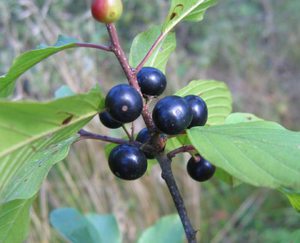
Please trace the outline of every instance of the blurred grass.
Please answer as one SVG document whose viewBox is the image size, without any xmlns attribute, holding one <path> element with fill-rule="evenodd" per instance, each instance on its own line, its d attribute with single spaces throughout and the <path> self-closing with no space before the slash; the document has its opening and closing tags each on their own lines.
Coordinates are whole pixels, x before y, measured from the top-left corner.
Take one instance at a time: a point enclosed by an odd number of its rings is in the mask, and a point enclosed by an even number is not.
<svg viewBox="0 0 300 243">
<path fill-rule="evenodd" d="M 222 1 L 207 13 L 205 19 L 199 24 L 182 24 L 176 30 L 178 38 L 178 45 L 176 53 L 172 55 L 168 67 L 168 89 L 166 93 L 170 94 L 193 79 L 216 79 L 226 81 L 233 93 L 235 111 L 252 112 L 261 117 L 279 122 L 291 129 L 300 129 L 300 71 L 298 67 L 300 59 L 300 2 L 295 1 L 267 0 L 244 1 L 240 0 Z M 176 211 L 160 175 L 159 167 L 155 165 L 150 174 L 137 181 L 126 182 L 116 179 L 109 171 L 104 153 L 104 143 L 92 141 L 75 143 L 69 156 L 51 171 L 41 190 L 32 210 L 32 223 L 28 242 L 63 242 L 62 238 L 49 226 L 48 215 L 53 208 L 62 207 L 75 207 L 84 212 L 114 213 L 118 219 L 125 242 L 134 242 L 140 232 L 161 216 Z M 189 178 L 185 171 L 185 162 L 189 158 L 183 155 L 174 164 L 174 172 L 193 222 L 203 242 L 292 242 L 291 237 L 297 237 L 300 224 L 299 217 L 280 193 L 243 185 L 233 189 L 219 181 L 215 180 L 200 185 Z M 89 9 L 90 1 L 28 0 L 0 1 L 0 74 L 6 73 L 15 56 L 42 43 L 53 44 L 59 34 L 74 36 L 87 42 L 108 43 L 106 28 L 91 19 Z M 39 100 L 52 98 L 55 90 L 63 84 L 68 84 L 74 92 L 86 91 L 99 81 L 105 92 L 116 83 L 126 81 L 113 55 L 91 50 L 78 49 L 59 54 L 48 59 L 20 77 L 14 99 L 34 99 Z M 127 52 L 134 36 L 151 25 L 161 23 L 168 9 L 168 1 L 153 1 L 149 3 L 124 0 L 125 11 L 121 21 L 117 23 L 122 43 Z M 107 134 L 112 133 L 95 119 L 89 126 L 89 130 Z M 125 136 L 121 131 L 113 131 L 114 135 Z M 137 127 L 141 128 L 142 124 L 137 122 Z"/>
</svg>

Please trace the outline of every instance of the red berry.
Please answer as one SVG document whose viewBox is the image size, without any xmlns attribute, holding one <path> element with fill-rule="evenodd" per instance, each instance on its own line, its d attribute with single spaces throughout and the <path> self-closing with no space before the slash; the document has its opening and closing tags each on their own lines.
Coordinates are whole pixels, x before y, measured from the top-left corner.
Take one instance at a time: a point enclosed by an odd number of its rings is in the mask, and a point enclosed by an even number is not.
<svg viewBox="0 0 300 243">
<path fill-rule="evenodd" d="M 116 21 L 120 18 L 123 11 L 123 7 L 122 0 L 93 0 L 91 7 L 92 16 L 98 21 L 106 24 L 111 23 Z"/>
</svg>

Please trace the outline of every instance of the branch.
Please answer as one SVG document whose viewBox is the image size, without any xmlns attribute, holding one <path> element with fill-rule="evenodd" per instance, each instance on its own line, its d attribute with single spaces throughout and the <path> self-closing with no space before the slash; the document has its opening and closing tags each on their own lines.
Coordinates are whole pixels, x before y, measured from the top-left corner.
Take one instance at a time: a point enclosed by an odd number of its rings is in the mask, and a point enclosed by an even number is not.
<svg viewBox="0 0 300 243">
<path fill-rule="evenodd" d="M 136 78 L 136 73 L 130 66 L 127 58 L 120 44 L 117 31 L 114 24 L 108 24 L 106 25 L 112 44 L 111 48 L 118 60 L 129 82 L 140 94 L 142 97 L 142 94 Z M 151 131 L 155 131 L 155 127 L 153 123 L 152 118 L 147 105 L 144 102 L 143 108 L 142 115 L 146 125 Z"/>
<path fill-rule="evenodd" d="M 185 145 L 183 146 L 178 148 L 173 150 L 174 151 L 170 151 L 167 155 L 169 159 L 170 159 L 174 158 L 177 154 L 191 151 L 195 151 L 195 148 L 191 145 Z"/>
<path fill-rule="evenodd" d="M 112 51 L 111 47 L 106 46 L 102 45 L 95 44 L 91 43 L 75 43 L 76 46 L 79 47 L 91 48 L 98 49 L 110 52 L 112 52 Z"/>
<path fill-rule="evenodd" d="M 106 136 L 98 134 L 96 134 L 86 131 L 82 129 L 77 133 L 80 135 L 80 140 L 83 139 L 87 139 L 100 140 L 105 142 L 109 142 L 117 144 L 124 144 L 129 143 L 129 141 L 122 139 Z"/>
<path fill-rule="evenodd" d="M 161 33 L 151 47 L 143 59 L 136 68 L 136 73 L 138 73 L 143 66 L 147 61 L 154 51 L 155 49 L 160 43 L 164 38 L 166 36 L 162 33 Z"/>
<path fill-rule="evenodd" d="M 186 236 L 187 239 L 189 243 L 196 243 L 196 232 L 191 224 L 189 217 L 188 217 L 186 209 L 181 195 L 178 188 L 172 172 L 171 165 L 171 160 L 165 154 L 161 153 L 156 158 L 158 161 L 162 170 L 162 177 L 165 181 L 168 187 L 170 193 L 174 202 L 179 215 L 183 225 Z"/>
<path fill-rule="evenodd" d="M 111 41 L 111 48 L 112 50 L 116 56 L 126 76 L 130 84 L 140 92 L 140 88 L 138 84 L 137 80 L 134 73 L 131 68 L 128 61 L 126 56 L 120 44 L 117 32 L 115 25 L 111 23 L 106 25 Z"/>
</svg>

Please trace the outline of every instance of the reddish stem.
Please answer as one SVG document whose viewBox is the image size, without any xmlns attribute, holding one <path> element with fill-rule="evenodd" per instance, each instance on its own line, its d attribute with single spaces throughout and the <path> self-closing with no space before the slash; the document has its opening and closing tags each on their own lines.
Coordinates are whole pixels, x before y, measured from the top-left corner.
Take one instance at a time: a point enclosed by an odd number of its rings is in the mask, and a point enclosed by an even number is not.
<svg viewBox="0 0 300 243">
<path fill-rule="evenodd" d="M 181 147 L 180 147 L 174 150 L 169 152 L 167 155 L 169 159 L 170 159 L 174 158 L 177 154 L 191 151 L 195 151 L 195 148 L 191 145 L 186 145 Z"/>
<path fill-rule="evenodd" d="M 106 25 L 112 44 L 111 48 L 118 60 L 129 82 L 140 94 L 142 97 L 142 94 L 136 78 L 136 73 L 130 66 L 126 56 L 120 44 L 118 36 L 117 31 L 114 24 L 108 24 Z M 147 104 L 144 103 L 143 108 L 142 115 L 146 125 L 151 131 L 155 131 L 155 126 L 154 126 L 151 115 L 148 108 Z"/>
<path fill-rule="evenodd" d="M 161 33 L 151 47 L 143 59 L 136 68 L 136 72 L 137 74 L 144 65 L 152 54 L 157 46 L 158 46 L 163 39 L 164 39 L 165 35 L 162 33 Z"/>
<path fill-rule="evenodd" d="M 91 48 L 98 49 L 110 52 L 112 52 L 112 51 L 111 47 L 106 46 L 102 45 L 95 44 L 91 43 L 75 43 L 76 46 L 79 47 Z"/>
<path fill-rule="evenodd" d="M 83 139 L 89 139 L 100 140 L 105 142 L 109 142 L 117 144 L 124 144 L 129 143 L 129 141 L 122 139 L 106 136 L 98 134 L 96 134 L 86 131 L 82 129 L 77 133 L 80 135 L 80 140 Z"/>
</svg>

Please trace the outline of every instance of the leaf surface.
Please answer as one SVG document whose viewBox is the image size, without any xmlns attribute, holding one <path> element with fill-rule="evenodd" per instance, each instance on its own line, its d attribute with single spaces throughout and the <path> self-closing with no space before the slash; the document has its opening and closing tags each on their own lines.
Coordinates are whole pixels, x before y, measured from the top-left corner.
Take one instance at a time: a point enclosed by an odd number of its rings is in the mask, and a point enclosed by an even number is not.
<svg viewBox="0 0 300 243">
<path fill-rule="evenodd" d="M 172 0 L 169 12 L 165 22 L 163 26 L 162 32 L 167 33 L 173 29 L 176 25 L 182 21 L 201 21 L 203 18 L 205 11 L 216 3 L 216 0 Z"/>
<path fill-rule="evenodd" d="M 154 243 L 152 242 L 159 243 L 171 242 L 174 243 L 183 243 L 184 241 L 184 231 L 179 216 L 176 214 L 172 215 L 165 216 L 159 219 L 155 224 L 144 231 L 138 241 L 138 243 Z"/>
<path fill-rule="evenodd" d="M 236 178 L 251 185 L 276 189 L 287 189 L 293 191 L 299 191 L 300 187 L 300 165 L 299 161 L 300 155 L 300 133 L 291 131 L 285 129 L 277 123 L 260 121 L 249 122 L 207 127 L 201 127 L 193 128 L 187 131 L 188 136 L 191 142 L 200 154 L 217 166 L 221 168 Z"/>
<path fill-rule="evenodd" d="M 36 49 L 25 52 L 19 56 L 14 60 L 12 65 L 8 72 L 4 75 L 0 77 L 0 98 L 9 96 L 13 92 L 15 84 L 16 79 L 29 69 L 41 61 L 49 57 L 50 56 L 66 49 L 77 47 L 76 44 L 76 39 L 64 36 L 60 36 L 54 46 L 41 45 Z"/>
<path fill-rule="evenodd" d="M 134 39 L 131 48 L 129 57 L 129 61 L 131 66 L 136 67 L 140 63 L 151 47 L 155 41 L 161 33 L 161 26 L 154 26 L 147 30 L 137 35 Z M 169 57 L 176 47 L 176 40 L 175 33 L 171 33 L 166 36 L 164 40 L 161 41 L 145 64 L 144 66 L 154 67 L 160 70 L 165 73 L 166 64 L 167 64 Z"/>
<path fill-rule="evenodd" d="M 28 199 L 22 200 L 16 200 L 5 203 L 0 205 L 0 242 L 11 243 L 22 243 L 27 234 L 29 226 L 30 214 L 29 214 L 32 201 L 33 201 L 34 197 Z"/>
<path fill-rule="evenodd" d="M 66 156 L 70 145 L 77 139 L 73 136 L 103 108 L 103 99 L 101 93 L 98 89 L 95 89 L 86 94 L 76 95 L 48 102 L 41 103 L 33 102 L 18 102 L 0 101 L 0 114 L 6 114 L 0 117 L 0 132 L 1 136 L 0 151 L 0 203 L 16 199 L 24 199 L 32 197 L 37 192 L 42 181 L 52 166 Z"/>
</svg>

